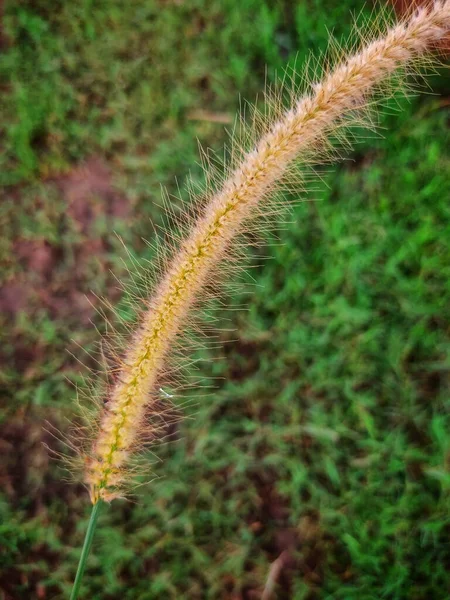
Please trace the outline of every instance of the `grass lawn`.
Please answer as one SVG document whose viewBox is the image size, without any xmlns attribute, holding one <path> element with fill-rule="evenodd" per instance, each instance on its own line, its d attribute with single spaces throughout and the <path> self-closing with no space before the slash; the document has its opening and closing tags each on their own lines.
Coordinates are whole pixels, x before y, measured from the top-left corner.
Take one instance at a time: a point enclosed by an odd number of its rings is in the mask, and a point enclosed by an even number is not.
<svg viewBox="0 0 450 600">
<path fill-rule="evenodd" d="M 248 252 L 252 284 L 231 293 L 226 304 L 246 308 L 220 312 L 221 330 L 212 349 L 198 351 L 198 376 L 215 385 L 206 395 L 188 394 L 187 418 L 169 432 L 172 441 L 154 449 L 159 461 L 149 452 L 148 480 L 136 502 L 116 501 L 101 514 L 81 597 L 99 600 L 206 599 L 260 599 L 272 566 L 281 565 L 273 599 L 435 600 L 447 598 L 450 582 L 450 377 L 450 238 L 449 75 L 429 79 L 434 94 L 400 101 L 402 112 L 381 115 L 381 136 L 364 139 L 343 164 L 325 173 L 319 190 L 297 205 L 283 230 L 267 240 L 267 247 Z M 2 343 L 0 435 L 0 600 L 68 598 L 89 514 L 89 499 L 81 483 L 72 483 L 46 448 L 58 449 L 50 428 L 67 431 L 78 385 L 92 364 L 84 351 L 94 349 L 104 328 L 98 296 L 106 296 L 130 321 L 134 315 L 119 285 L 154 256 L 146 242 L 163 223 L 160 184 L 174 194 L 190 174 L 200 180 L 197 144 L 220 149 L 241 97 L 252 99 L 291 60 L 300 71 L 308 54 L 325 50 L 329 29 L 339 38 L 347 34 L 363 3 L 352 0 L 192 0 L 102 0 L 94 1 L 7 0 L 4 7 L 0 69 L 0 181 L 2 186 L 0 259 L 4 283 L 0 296 Z"/>
</svg>

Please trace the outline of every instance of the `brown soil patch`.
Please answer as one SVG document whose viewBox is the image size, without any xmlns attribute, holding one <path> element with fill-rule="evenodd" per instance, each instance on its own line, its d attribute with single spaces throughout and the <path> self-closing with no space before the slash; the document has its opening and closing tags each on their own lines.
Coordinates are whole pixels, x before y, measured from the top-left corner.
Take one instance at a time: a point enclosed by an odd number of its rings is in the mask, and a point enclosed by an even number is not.
<svg viewBox="0 0 450 600">
<path fill-rule="evenodd" d="M 95 315 L 96 296 L 89 290 L 93 287 L 92 272 L 101 273 L 108 289 L 101 291 L 114 301 L 119 294 L 115 280 L 109 272 L 112 267 L 110 253 L 115 219 L 127 219 L 131 216 L 130 201 L 114 185 L 110 169 L 102 159 L 94 157 L 66 174 L 48 181 L 48 185 L 56 189 L 66 208 L 57 217 L 57 227 L 61 232 L 60 241 L 56 244 L 46 239 L 24 239 L 19 232 L 12 243 L 13 276 L 6 281 L 0 291 L 0 309 L 10 326 L 22 311 L 32 316 L 39 311 L 45 310 L 53 321 L 62 321 L 73 330 L 88 326 Z M 14 366 L 21 368 L 32 359 L 38 348 L 22 348 L 18 339 L 13 359 Z M 20 190 L 16 189 L 13 194 L 17 199 L 17 208 L 13 211 L 19 215 L 21 209 Z M 39 198 L 35 199 L 36 210 L 40 207 Z M 101 218 L 103 227 L 97 227 Z M 105 219 L 110 228 L 104 226 Z"/>
<path fill-rule="evenodd" d="M 67 174 L 56 179 L 55 182 L 61 191 L 68 204 L 68 213 L 85 234 L 89 235 L 96 219 L 101 216 L 125 218 L 129 215 L 130 209 L 129 203 L 126 197 L 114 187 L 111 171 L 105 162 L 100 158 L 92 157 L 82 165 Z"/>
</svg>

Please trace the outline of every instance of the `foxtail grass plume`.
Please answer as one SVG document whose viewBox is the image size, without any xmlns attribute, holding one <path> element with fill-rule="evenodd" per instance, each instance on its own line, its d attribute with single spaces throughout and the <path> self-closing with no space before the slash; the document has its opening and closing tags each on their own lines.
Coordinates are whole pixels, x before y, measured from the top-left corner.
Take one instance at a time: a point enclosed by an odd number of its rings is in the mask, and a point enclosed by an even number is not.
<svg viewBox="0 0 450 600">
<path fill-rule="evenodd" d="M 290 107 L 278 114 L 265 124 L 263 134 L 246 152 L 238 152 L 239 157 L 229 169 L 227 179 L 212 192 L 198 219 L 174 256 L 148 304 L 140 323 L 120 361 L 120 370 L 99 417 L 97 435 L 87 458 L 85 480 L 89 487 L 93 505 L 100 500 L 108 501 L 123 494 L 130 475 L 127 468 L 133 455 L 139 448 L 146 413 L 156 401 L 160 374 L 177 337 L 182 331 L 189 312 L 198 301 L 217 264 L 225 258 L 232 240 L 248 221 L 264 213 L 268 201 L 296 159 L 322 160 L 328 137 L 339 131 L 346 119 L 367 105 L 397 70 L 415 68 L 421 59 L 429 54 L 450 31 L 450 0 L 432 3 L 411 13 L 408 17 L 392 27 L 385 25 L 383 31 L 366 42 L 360 40 L 354 53 L 340 59 L 334 67 L 328 66 L 320 82 L 310 84 L 306 94 L 292 99 Z"/>
</svg>

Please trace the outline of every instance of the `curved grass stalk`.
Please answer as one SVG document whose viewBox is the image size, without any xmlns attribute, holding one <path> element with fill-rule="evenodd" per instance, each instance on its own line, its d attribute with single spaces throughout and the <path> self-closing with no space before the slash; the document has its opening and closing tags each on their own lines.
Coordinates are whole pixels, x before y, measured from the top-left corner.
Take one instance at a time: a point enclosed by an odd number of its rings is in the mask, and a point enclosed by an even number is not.
<svg viewBox="0 0 450 600">
<path fill-rule="evenodd" d="M 369 43 L 328 73 L 321 82 L 312 86 L 312 92 L 294 102 L 291 108 L 270 126 L 262 137 L 246 155 L 218 191 L 213 194 L 202 215 L 172 261 L 155 294 L 122 360 L 120 373 L 100 418 L 97 437 L 88 460 L 86 483 L 90 486 L 93 509 L 71 598 L 76 600 L 90 547 L 101 501 L 109 501 L 121 494 L 127 478 L 126 467 L 138 443 L 146 409 L 155 401 L 155 385 L 164 362 L 177 336 L 183 328 L 188 313 L 200 294 L 212 270 L 224 256 L 232 239 L 241 229 L 244 222 L 258 213 L 258 206 L 272 192 L 295 158 L 313 152 L 320 153 L 327 136 L 341 123 L 344 117 L 365 103 L 367 97 L 397 69 L 410 64 L 438 44 L 450 32 L 450 0 L 433 2 L 429 7 L 415 11 L 408 19 L 387 30 L 385 35 Z"/>
<path fill-rule="evenodd" d="M 450 1 L 446 0 L 416 11 L 406 20 L 389 29 L 384 36 L 373 41 L 328 73 L 322 82 L 314 85 L 312 93 L 301 98 L 272 125 L 251 151 L 246 154 L 219 191 L 213 195 L 203 214 L 173 259 L 154 296 L 143 319 L 122 360 L 121 371 L 101 417 L 98 436 L 94 444 L 86 475 L 94 505 L 100 499 L 108 501 L 121 494 L 126 478 L 126 466 L 138 442 L 145 411 L 153 401 L 152 393 L 166 357 L 190 310 L 208 279 L 213 268 L 223 257 L 231 240 L 241 229 L 244 221 L 258 213 L 258 205 L 265 199 L 285 173 L 295 158 L 318 147 L 345 115 L 364 104 L 368 95 L 400 66 L 405 66 L 421 56 L 446 35 L 450 26 Z"/>
</svg>

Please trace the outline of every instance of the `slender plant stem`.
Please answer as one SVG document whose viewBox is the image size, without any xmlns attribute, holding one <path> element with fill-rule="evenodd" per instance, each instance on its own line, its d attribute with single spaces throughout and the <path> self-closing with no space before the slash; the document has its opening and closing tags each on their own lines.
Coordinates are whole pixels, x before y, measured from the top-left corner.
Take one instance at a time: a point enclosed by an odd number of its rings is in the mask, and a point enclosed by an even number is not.
<svg viewBox="0 0 450 600">
<path fill-rule="evenodd" d="M 79 591 L 87 560 L 90 550 L 100 508 L 102 501 L 99 501 L 93 505 L 90 519 L 86 533 L 84 542 L 75 579 L 70 598 L 70 600 L 77 600 Z"/>
</svg>

